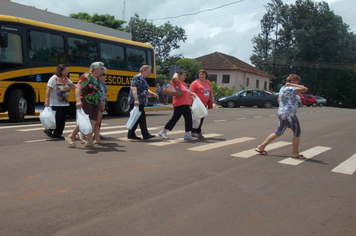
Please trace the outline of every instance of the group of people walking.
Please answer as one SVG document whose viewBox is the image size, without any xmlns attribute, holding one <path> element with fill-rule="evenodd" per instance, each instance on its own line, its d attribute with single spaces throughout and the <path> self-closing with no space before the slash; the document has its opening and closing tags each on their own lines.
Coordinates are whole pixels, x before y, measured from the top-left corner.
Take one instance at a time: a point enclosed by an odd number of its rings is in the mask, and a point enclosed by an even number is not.
<svg viewBox="0 0 356 236">
<path fill-rule="evenodd" d="M 85 73 L 80 77 L 79 81 L 75 86 L 68 76 L 68 67 L 62 64 L 58 65 L 54 74 L 49 80 L 47 86 L 45 106 L 51 106 L 56 112 L 56 128 L 52 130 L 45 130 L 46 135 L 53 138 L 65 139 L 68 143 L 69 147 L 76 147 L 75 139 L 79 131 L 79 125 L 77 124 L 71 133 L 65 138 L 62 136 L 65 124 L 69 103 L 69 91 L 75 88 L 76 106 L 77 110 L 83 108 L 84 112 L 88 115 L 93 129 L 92 133 L 87 134 L 84 141 L 85 148 L 94 148 L 98 144 L 104 145 L 109 143 L 100 139 L 100 125 L 103 111 L 105 111 L 105 103 L 107 89 L 104 81 L 107 73 L 103 63 L 101 62 L 93 62 L 90 67 L 90 72 Z M 203 69 L 199 70 L 196 76 L 197 80 L 193 81 L 189 88 L 185 82 L 186 76 L 186 71 L 182 69 L 178 69 L 172 78 L 171 85 L 180 88 L 183 95 L 179 97 L 173 96 L 173 115 L 158 134 L 162 139 L 168 139 L 167 131 L 172 131 L 179 120 L 183 115 L 185 122 L 185 131 L 184 140 L 194 141 L 198 139 L 203 139 L 202 126 L 205 118 L 201 118 L 199 127 L 193 129 L 191 106 L 194 100 L 197 96 L 201 100 L 205 107 L 213 108 L 209 105 L 214 103 L 213 89 L 208 79 L 208 73 Z M 298 75 L 292 74 L 286 79 L 286 84 L 280 89 L 279 96 L 279 107 L 278 112 L 279 124 L 276 132 L 269 135 L 263 143 L 258 146 L 255 150 L 262 155 L 267 155 L 266 146 L 275 139 L 283 134 L 288 127 L 292 129 L 293 133 L 293 152 L 291 157 L 304 159 L 305 157 L 299 153 L 298 149 L 300 140 L 301 129 L 297 116 L 298 104 L 296 98 L 297 93 L 304 93 L 308 90 L 304 85 L 299 85 L 301 79 Z M 142 137 L 138 137 L 135 132 L 139 124 L 143 139 L 150 139 L 156 136 L 149 133 L 147 126 L 146 116 L 144 108 L 148 102 L 148 96 L 152 96 L 159 100 L 159 94 L 149 90 L 149 86 L 146 79 L 152 73 L 152 69 L 150 65 L 145 65 L 140 68 L 140 73 L 136 75 L 132 78 L 128 101 L 131 110 L 137 105 L 141 114 L 131 129 L 128 129 L 127 138 L 139 140 Z M 93 132 L 95 140 L 93 143 Z"/>
</svg>

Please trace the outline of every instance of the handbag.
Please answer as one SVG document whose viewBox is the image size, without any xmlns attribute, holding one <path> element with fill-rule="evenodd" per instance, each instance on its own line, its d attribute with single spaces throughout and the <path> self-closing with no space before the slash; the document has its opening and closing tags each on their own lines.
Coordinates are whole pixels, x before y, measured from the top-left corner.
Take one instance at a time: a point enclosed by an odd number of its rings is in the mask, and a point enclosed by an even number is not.
<svg viewBox="0 0 356 236">
<path fill-rule="evenodd" d="M 162 93 L 166 95 L 172 96 L 181 97 L 183 94 L 182 90 L 178 87 L 178 82 L 176 86 L 173 86 L 171 83 L 167 85 L 163 88 Z"/>
</svg>

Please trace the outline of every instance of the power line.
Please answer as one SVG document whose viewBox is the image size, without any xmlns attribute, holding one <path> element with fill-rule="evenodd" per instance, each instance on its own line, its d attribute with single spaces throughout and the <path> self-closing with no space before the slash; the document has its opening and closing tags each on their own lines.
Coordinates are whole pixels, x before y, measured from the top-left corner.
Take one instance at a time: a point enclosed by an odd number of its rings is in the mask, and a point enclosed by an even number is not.
<svg viewBox="0 0 356 236">
<path fill-rule="evenodd" d="M 177 18 L 183 17 L 185 16 L 196 15 L 203 12 L 211 11 L 221 8 L 231 5 L 239 3 L 243 1 L 244 0 L 238 0 L 240 1 L 236 1 L 231 3 L 225 4 L 215 8 L 209 9 L 204 10 L 193 13 L 190 13 L 177 16 L 170 17 L 158 18 L 148 19 L 149 21 L 158 20 L 163 20 Z"/>
</svg>

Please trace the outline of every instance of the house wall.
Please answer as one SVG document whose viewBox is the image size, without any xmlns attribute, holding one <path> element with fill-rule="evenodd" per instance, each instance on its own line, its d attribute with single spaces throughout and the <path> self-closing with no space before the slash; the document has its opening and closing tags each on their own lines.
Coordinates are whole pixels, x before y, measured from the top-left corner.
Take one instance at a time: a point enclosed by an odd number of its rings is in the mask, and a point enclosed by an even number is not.
<svg viewBox="0 0 356 236">
<path fill-rule="evenodd" d="M 212 75 L 216 75 L 217 77 L 217 85 L 224 85 L 230 88 L 231 86 L 235 85 L 235 91 L 239 91 L 241 90 L 240 83 L 247 87 L 247 78 L 249 78 L 249 83 L 248 87 L 252 89 L 270 90 L 270 78 L 264 76 L 246 72 L 239 70 L 207 70 L 209 69 L 205 70 L 208 72 L 209 76 Z M 223 75 L 230 75 L 230 79 L 229 83 L 223 83 Z M 259 85 L 257 89 L 256 85 L 257 79 L 259 81 Z M 265 89 L 265 82 L 267 82 L 267 86 Z"/>
</svg>

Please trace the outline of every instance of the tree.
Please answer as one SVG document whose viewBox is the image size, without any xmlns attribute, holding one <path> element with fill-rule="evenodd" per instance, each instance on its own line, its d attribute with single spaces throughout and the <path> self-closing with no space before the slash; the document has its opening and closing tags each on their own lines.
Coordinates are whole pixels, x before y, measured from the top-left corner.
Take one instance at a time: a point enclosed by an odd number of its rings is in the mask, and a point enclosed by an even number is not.
<svg viewBox="0 0 356 236">
<path fill-rule="evenodd" d="M 195 77 L 197 73 L 201 68 L 201 66 L 199 62 L 197 60 L 193 59 L 184 58 L 182 59 L 177 60 L 176 65 L 180 66 L 180 68 L 185 70 L 187 75 L 185 82 L 188 84 L 192 83 L 195 79 Z"/>
<path fill-rule="evenodd" d="M 123 29 L 122 25 L 127 22 L 120 20 L 116 20 L 114 16 L 108 15 L 110 14 L 100 15 L 96 14 L 96 13 L 92 16 L 87 13 L 80 13 L 82 12 L 75 14 L 73 13 L 69 15 L 72 18 L 78 19 L 80 20 L 89 22 L 107 27 L 120 30 L 124 30 Z"/>
<path fill-rule="evenodd" d="M 152 23 L 148 22 L 147 19 L 140 19 L 138 14 L 136 13 L 134 17 L 132 17 L 129 23 L 130 24 L 125 27 L 125 31 L 132 33 L 132 39 L 139 42 L 148 43 L 154 47 L 155 51 L 157 64 L 161 66 L 162 62 L 170 58 L 170 54 L 172 50 L 180 48 L 178 43 L 181 41 L 185 42 L 187 38 L 185 34 L 185 30 L 177 26 L 172 25 L 168 22 L 160 26 L 156 26 Z"/>
<path fill-rule="evenodd" d="M 339 69 L 334 64 L 344 65 L 348 64 L 355 65 L 356 61 L 356 37 L 354 33 L 349 31 L 349 27 L 342 20 L 340 16 L 335 15 L 326 2 L 315 2 L 311 0 L 298 0 L 293 4 L 288 5 L 279 0 L 272 0 L 272 2 L 266 5 L 266 13 L 261 21 L 261 28 L 262 32 L 253 38 L 254 47 L 253 54 L 250 59 L 256 67 L 269 73 L 275 76 L 273 90 L 277 91 L 290 73 L 295 73 L 301 76 L 303 80 L 303 84 L 309 88 L 309 93 L 326 96 L 329 101 L 335 100 L 335 90 L 330 87 L 335 85 L 334 80 L 341 79 L 341 75 L 346 73 L 334 69 Z"/>
</svg>

